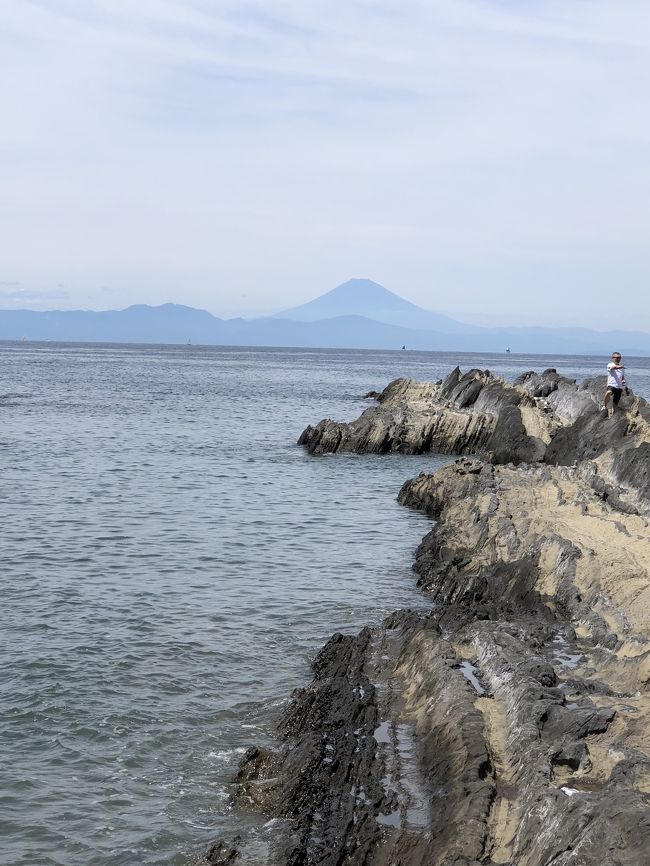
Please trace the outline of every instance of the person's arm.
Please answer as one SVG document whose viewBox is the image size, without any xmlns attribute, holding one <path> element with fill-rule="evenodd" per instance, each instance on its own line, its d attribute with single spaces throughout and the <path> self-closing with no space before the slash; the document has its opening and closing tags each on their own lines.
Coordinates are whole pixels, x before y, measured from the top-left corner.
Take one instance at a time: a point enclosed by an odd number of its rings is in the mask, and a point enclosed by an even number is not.
<svg viewBox="0 0 650 866">
<path fill-rule="evenodd" d="M 610 362 L 607 366 L 607 370 L 610 372 L 614 370 L 625 370 L 625 365 L 619 364 L 615 364 L 614 362 Z M 621 386 L 627 389 L 627 384 L 625 378 L 625 373 L 623 373 L 621 377 Z"/>
<path fill-rule="evenodd" d="M 620 370 L 625 371 L 625 365 L 621 364 L 616 364 L 612 362 L 608 366 L 608 370 Z M 621 384 L 625 389 L 628 393 L 627 381 L 626 383 L 625 372 L 623 372 L 621 378 Z"/>
</svg>

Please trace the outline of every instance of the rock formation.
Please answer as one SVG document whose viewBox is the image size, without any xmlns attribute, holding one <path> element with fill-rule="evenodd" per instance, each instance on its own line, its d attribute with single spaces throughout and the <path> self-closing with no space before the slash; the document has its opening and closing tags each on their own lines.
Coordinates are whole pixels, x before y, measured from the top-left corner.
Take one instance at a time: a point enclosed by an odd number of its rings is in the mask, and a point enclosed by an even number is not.
<svg viewBox="0 0 650 866">
<path fill-rule="evenodd" d="M 633 486 L 642 498 L 650 499 L 650 407 L 645 400 L 631 394 L 623 396 L 619 410 L 609 419 L 600 411 L 605 385 L 605 377 L 595 377 L 579 386 L 550 369 L 541 374 L 525 373 L 512 386 L 485 371 L 471 370 L 463 375 L 457 367 L 440 383 L 421 383 L 403 379 L 394 380 L 378 397 L 378 406 L 369 407 L 358 419 L 348 424 L 327 419 L 305 429 L 298 442 L 312 453 L 321 454 L 342 451 L 361 453 L 424 453 L 429 451 L 460 455 L 477 454 L 494 464 L 543 462 L 555 465 L 568 465 L 585 460 L 600 461 L 599 474 L 605 483 Z M 644 468 L 644 479 L 637 477 Z"/>
<path fill-rule="evenodd" d="M 267 863 L 367 866 L 476 866 L 480 863 L 516 866 L 650 866 L 650 411 L 646 402 L 632 395 L 623 398 L 620 410 L 609 419 L 598 410 L 604 384 L 599 378 L 578 386 L 551 370 L 523 375 L 511 386 L 483 371 L 454 372 L 439 384 L 395 380 L 359 419 L 347 425 L 327 420 L 305 430 L 299 442 L 313 452 L 441 452 L 465 455 L 437 472 L 405 482 L 398 498 L 406 506 L 424 510 L 437 522 L 419 546 L 414 566 L 420 586 L 434 603 L 428 613 L 396 612 L 377 629 L 365 629 L 355 637 L 335 635 L 315 659 L 312 685 L 296 692 L 280 726 L 280 746 L 274 753 L 251 748 L 241 765 L 238 801 L 282 821 Z"/>
</svg>

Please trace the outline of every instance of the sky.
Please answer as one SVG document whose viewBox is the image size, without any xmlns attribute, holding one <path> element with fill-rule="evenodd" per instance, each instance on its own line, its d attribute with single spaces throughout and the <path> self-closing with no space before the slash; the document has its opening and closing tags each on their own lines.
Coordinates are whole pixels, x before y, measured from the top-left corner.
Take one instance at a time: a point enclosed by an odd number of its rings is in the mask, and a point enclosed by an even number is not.
<svg viewBox="0 0 650 866">
<path fill-rule="evenodd" d="M 218 0 L 2 0 L 0 18 L 0 309 L 119 309 L 134 303 L 182 302 L 226 317 L 262 315 L 307 301 L 351 277 L 369 277 L 421 306 L 483 323 L 584 325 L 601 329 L 650 328 L 650 3 L 643 0 Z"/>
</svg>

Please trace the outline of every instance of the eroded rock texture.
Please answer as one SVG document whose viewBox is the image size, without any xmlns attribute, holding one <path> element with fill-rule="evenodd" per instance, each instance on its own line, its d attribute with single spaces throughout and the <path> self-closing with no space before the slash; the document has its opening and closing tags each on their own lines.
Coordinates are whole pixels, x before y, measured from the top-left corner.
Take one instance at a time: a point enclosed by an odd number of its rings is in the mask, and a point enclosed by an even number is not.
<svg viewBox="0 0 650 866">
<path fill-rule="evenodd" d="M 334 451 L 434 451 L 479 454 L 405 483 L 398 497 L 405 506 L 425 510 L 436 522 L 419 547 L 414 566 L 421 589 L 433 603 L 427 613 L 401 611 L 355 637 L 335 635 L 316 658 L 312 685 L 296 692 L 280 727 L 280 745 L 275 753 L 251 749 L 240 772 L 238 804 L 279 820 L 278 832 L 264 858 L 255 860 L 244 840 L 236 847 L 245 862 L 366 866 L 476 866 L 481 863 L 520 866 L 650 866 L 650 547 L 649 416 L 646 402 L 630 395 L 611 419 L 598 411 L 603 383 L 599 378 L 578 386 L 552 372 L 525 374 L 512 387 L 482 371 L 455 372 L 438 385 L 397 380 L 380 395 L 378 404 L 349 425 L 326 421 L 306 430 L 300 441 L 316 454 Z M 232 857 L 235 849 L 222 842 L 221 857 Z"/>
<path fill-rule="evenodd" d="M 601 470 L 611 482 L 635 486 L 644 498 L 650 499 L 650 407 L 645 400 L 632 394 L 623 396 L 619 410 L 609 419 L 600 411 L 606 377 L 595 377 L 579 386 L 550 369 L 541 374 L 531 372 L 521 375 L 512 386 L 486 371 L 472 370 L 464 374 L 457 368 L 440 384 L 423 383 L 402 379 L 395 380 L 378 397 L 378 406 L 369 407 L 357 420 L 347 423 L 325 419 L 314 427 L 308 425 L 298 442 L 315 455 L 343 451 L 361 453 L 424 453 L 429 451 L 459 455 L 477 454 L 495 464 L 544 462 L 554 465 L 569 465 L 586 460 L 601 460 Z M 611 460 L 613 447 L 617 458 Z"/>
</svg>

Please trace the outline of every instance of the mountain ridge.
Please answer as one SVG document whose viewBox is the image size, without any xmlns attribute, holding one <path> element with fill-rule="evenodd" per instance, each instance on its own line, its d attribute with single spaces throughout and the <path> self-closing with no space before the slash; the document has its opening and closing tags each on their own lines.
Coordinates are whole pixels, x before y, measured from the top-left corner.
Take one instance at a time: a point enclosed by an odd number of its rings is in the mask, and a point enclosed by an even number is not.
<svg viewBox="0 0 650 866">
<path fill-rule="evenodd" d="M 650 334 L 632 331 L 595 331 L 585 328 L 554 328 L 530 326 L 515 328 L 488 328 L 461 324 L 445 315 L 425 310 L 374 282 L 357 278 L 342 284 L 307 303 L 275 315 L 253 319 L 236 318 L 222 319 L 205 310 L 171 302 L 159 305 L 135 304 L 121 310 L 78 310 L 62 311 L 0 310 L 0 340 L 56 340 L 64 342 L 188 343 L 214 345 L 324 348 L 399 349 L 403 346 L 413 350 L 470 352 L 479 351 L 503 353 L 508 346 L 513 352 L 548 354 L 609 354 L 614 347 L 630 355 L 650 356 Z M 362 308 L 365 297 L 366 314 L 388 309 L 388 321 L 349 311 Z M 341 310 L 348 310 L 347 314 L 311 319 L 315 311 Z M 401 325 L 399 310 L 418 326 Z M 291 319 L 290 314 L 304 316 Z"/>
</svg>

